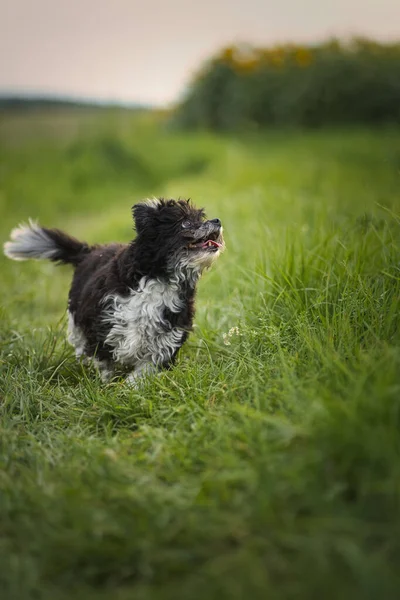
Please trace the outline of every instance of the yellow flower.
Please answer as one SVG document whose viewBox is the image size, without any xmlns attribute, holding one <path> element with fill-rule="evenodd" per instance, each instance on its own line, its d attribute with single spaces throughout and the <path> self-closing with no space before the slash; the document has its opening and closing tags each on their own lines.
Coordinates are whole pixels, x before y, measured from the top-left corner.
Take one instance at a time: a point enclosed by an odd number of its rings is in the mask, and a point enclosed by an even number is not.
<svg viewBox="0 0 400 600">
<path fill-rule="evenodd" d="M 220 60 L 229 64 L 232 64 L 234 61 L 235 46 L 229 46 L 225 48 L 224 48 L 220 54 Z"/>
<path fill-rule="evenodd" d="M 299 48 L 295 51 L 295 55 L 294 55 L 296 63 L 301 67 L 306 67 L 312 63 L 313 59 L 313 57 L 311 51 L 306 48 Z"/>
</svg>

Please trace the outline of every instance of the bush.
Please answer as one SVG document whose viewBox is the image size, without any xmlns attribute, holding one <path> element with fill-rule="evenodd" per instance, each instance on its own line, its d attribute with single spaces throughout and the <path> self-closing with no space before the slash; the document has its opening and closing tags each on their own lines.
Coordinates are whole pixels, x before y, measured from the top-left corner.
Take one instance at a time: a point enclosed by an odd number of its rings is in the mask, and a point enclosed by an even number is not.
<svg viewBox="0 0 400 600">
<path fill-rule="evenodd" d="M 368 40 L 357 39 L 345 45 L 334 41 L 318 46 L 302 47 L 291 45 L 281 46 L 270 49 L 235 47 L 226 48 L 206 64 L 190 86 L 184 99 L 177 109 L 175 119 L 179 126 L 187 128 L 207 128 L 215 130 L 227 130 L 275 125 L 312 126 L 343 124 L 379 124 L 391 122 L 400 122 L 400 44 L 379 44 Z"/>
</svg>

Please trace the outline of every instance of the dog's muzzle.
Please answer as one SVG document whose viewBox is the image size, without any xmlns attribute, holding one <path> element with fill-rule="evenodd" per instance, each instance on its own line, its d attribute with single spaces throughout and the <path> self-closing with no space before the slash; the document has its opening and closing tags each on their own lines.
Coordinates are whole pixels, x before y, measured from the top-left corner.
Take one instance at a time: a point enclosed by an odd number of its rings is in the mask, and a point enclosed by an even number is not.
<svg viewBox="0 0 400 600">
<path fill-rule="evenodd" d="M 224 242 L 222 234 L 222 227 L 220 219 L 213 219 L 205 222 L 196 232 L 196 239 L 187 246 L 191 250 L 201 250 L 211 252 L 216 252 L 223 249 L 224 245 Z"/>
</svg>

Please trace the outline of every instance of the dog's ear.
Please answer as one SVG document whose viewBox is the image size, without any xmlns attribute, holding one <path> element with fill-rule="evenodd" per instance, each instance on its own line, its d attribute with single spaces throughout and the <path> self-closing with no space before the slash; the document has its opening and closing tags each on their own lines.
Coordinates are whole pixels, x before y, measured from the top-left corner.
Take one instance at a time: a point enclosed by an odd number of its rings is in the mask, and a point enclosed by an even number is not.
<svg viewBox="0 0 400 600">
<path fill-rule="evenodd" d="M 160 201 L 157 199 L 150 199 L 145 201 L 144 201 L 137 204 L 132 207 L 132 211 L 136 232 L 140 233 L 153 224 L 154 220 L 155 212 L 160 206 Z"/>
</svg>

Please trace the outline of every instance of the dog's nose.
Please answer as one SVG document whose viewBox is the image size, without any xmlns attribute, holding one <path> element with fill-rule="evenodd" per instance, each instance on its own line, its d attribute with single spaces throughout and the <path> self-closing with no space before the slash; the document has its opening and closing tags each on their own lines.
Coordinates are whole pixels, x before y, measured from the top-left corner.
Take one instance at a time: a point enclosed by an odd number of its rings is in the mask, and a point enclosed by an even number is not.
<svg viewBox="0 0 400 600">
<path fill-rule="evenodd" d="M 220 219 L 216 218 L 211 220 L 210 221 L 210 222 L 218 226 L 221 226 L 221 222 Z"/>
</svg>

